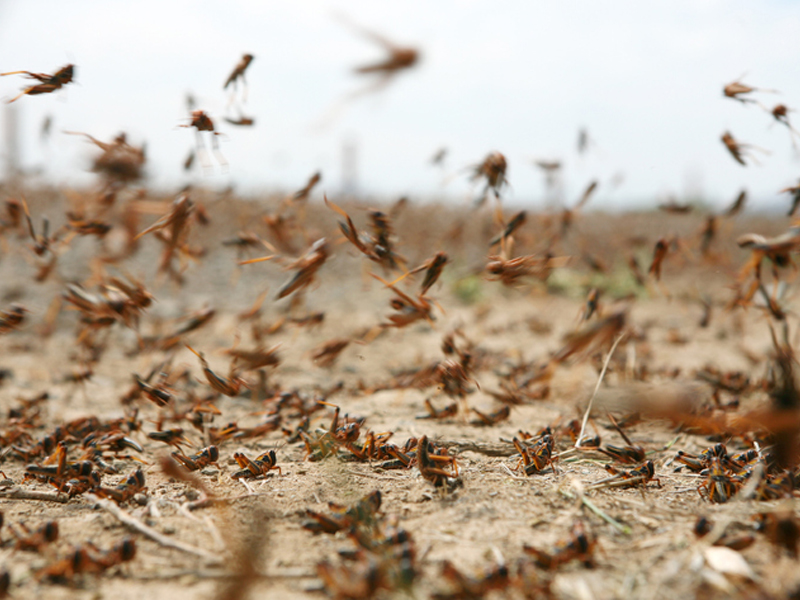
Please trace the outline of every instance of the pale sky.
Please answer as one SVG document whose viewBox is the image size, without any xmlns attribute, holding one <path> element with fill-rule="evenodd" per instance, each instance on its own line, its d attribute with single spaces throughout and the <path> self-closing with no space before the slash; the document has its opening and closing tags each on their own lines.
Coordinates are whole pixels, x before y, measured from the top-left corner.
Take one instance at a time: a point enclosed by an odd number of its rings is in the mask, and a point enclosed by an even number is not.
<svg viewBox="0 0 800 600">
<path fill-rule="evenodd" d="M 76 64 L 76 82 L 53 94 L 21 98 L 17 103 L 22 124 L 24 166 L 43 167 L 47 178 L 59 185 L 89 184 L 95 176 L 86 172 L 93 150 L 83 139 L 62 134 L 63 130 L 83 131 L 105 140 L 124 130 L 133 144 L 147 143 L 149 183 L 168 190 L 190 183 L 243 190 L 299 189 L 316 169 L 323 171 L 323 188 L 334 194 L 341 187 L 341 148 L 349 140 L 358 145 L 358 180 L 361 192 L 387 197 L 429 198 L 444 195 L 459 201 L 477 193 L 464 170 L 495 149 L 508 158 L 509 201 L 534 206 L 543 202 L 543 176 L 532 164 L 533 159 L 559 159 L 564 162 L 567 198 L 572 203 L 591 179 L 601 180 L 594 206 L 651 205 L 669 195 L 701 194 L 716 205 L 728 204 L 744 186 L 754 201 L 775 201 L 777 191 L 800 179 L 800 163 L 785 128 L 757 106 L 744 106 L 722 96 L 722 86 L 742 76 L 747 84 L 781 91 L 757 96 L 769 109 L 779 102 L 800 109 L 800 3 L 789 1 L 500 1 L 358 0 L 189 2 L 177 0 L 132 2 L 40 0 L 0 1 L 0 72 L 24 69 L 51 73 L 70 61 Z M 316 125 L 342 97 L 370 81 L 351 72 L 354 67 L 381 59 L 382 49 L 337 20 L 338 13 L 403 45 L 419 47 L 423 60 L 380 93 L 356 99 L 324 129 Z M 186 121 L 185 94 L 191 91 L 226 135 L 220 146 L 231 167 L 226 171 L 182 173 L 181 164 L 194 143 L 193 131 L 176 127 Z M 229 100 L 222 83 L 244 51 L 256 55 L 248 71 L 249 97 L 244 112 L 257 120 L 253 129 L 234 128 L 222 122 Z M 719 139 L 727 129 L 739 140 L 765 148 L 772 154 L 756 156 L 761 164 L 742 167 L 729 156 Z M 11 99 L 26 83 L 20 76 L 0 77 L 0 98 Z M 576 152 L 577 131 L 584 125 L 597 145 L 582 159 Z M 46 114 L 53 116 L 54 133 L 49 145 L 39 143 L 39 129 Z M 449 148 L 446 173 L 427 162 L 442 146 Z M 625 182 L 615 190 L 609 183 L 620 172 Z M 800 113 L 789 113 L 800 127 Z"/>
</svg>

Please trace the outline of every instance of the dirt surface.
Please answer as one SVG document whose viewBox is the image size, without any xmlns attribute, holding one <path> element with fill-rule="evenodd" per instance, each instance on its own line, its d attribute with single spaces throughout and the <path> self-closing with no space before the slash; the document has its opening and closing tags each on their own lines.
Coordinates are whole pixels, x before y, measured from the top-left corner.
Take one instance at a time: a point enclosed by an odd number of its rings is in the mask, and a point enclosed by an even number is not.
<svg viewBox="0 0 800 600">
<path fill-rule="evenodd" d="M 795 500 L 710 502 L 697 491 L 706 478 L 677 467 L 676 451 L 699 453 L 714 442 L 662 420 L 645 419 L 624 431 L 646 450 L 658 477 L 645 488 L 586 490 L 590 484 L 609 476 L 602 453 L 569 451 L 574 443 L 560 428 L 584 414 L 610 344 L 601 345 L 556 366 L 546 397 L 511 406 L 508 420 L 478 427 L 473 407 L 487 414 L 503 406 L 492 396 L 511 375 L 535 374 L 565 345 L 564 336 L 580 328 L 586 295 L 593 286 L 602 290 L 600 319 L 625 306 L 627 337 L 618 345 L 597 397 L 586 433 L 601 435 L 603 444 L 626 445 L 610 425 L 608 410 L 621 419 L 620 398 L 641 401 L 687 389 L 696 408 L 712 404 L 712 388 L 695 374 L 706 366 L 745 373 L 753 383 L 766 376 L 773 351 L 767 311 L 757 308 L 726 310 L 737 270 L 749 256 L 733 242 L 743 231 L 771 235 L 786 229 L 787 221 L 746 218 L 723 220 L 707 258 L 698 250 L 703 215 L 580 215 L 555 252 L 572 260 L 542 281 L 531 279 L 506 288 L 485 274 L 488 240 L 500 230 L 490 213 L 410 204 L 395 219 L 397 249 L 412 268 L 444 249 L 452 259 L 429 292 L 435 321 L 382 330 L 393 294 L 367 273 L 393 278 L 339 239 L 338 216 L 319 203 L 292 214 L 299 227 L 288 230 L 297 257 L 316 239 L 326 235 L 332 254 L 299 304 L 273 298 L 291 275 L 276 260 L 238 267 L 236 250 L 220 243 L 245 228 L 276 244 L 260 218 L 277 210 L 280 198 L 245 201 L 199 193 L 192 197 L 209 209 L 210 226 L 192 225 L 191 243 L 207 248 L 205 256 L 187 263 L 183 286 L 156 272 L 161 245 L 150 234 L 141 238 L 138 252 L 107 269 L 142 280 L 156 301 L 141 314 L 141 336 L 163 335 L 190 312 L 213 306 L 217 313 L 207 325 L 185 336 L 171 351 L 140 349 L 135 331 L 118 322 L 97 336 L 105 345 L 87 382 L 65 382 L 67 374 L 88 364 L 77 311 L 62 309 L 48 338 L 41 331 L 50 304 L 73 281 L 92 287 L 93 257 L 112 252 L 117 228 L 101 243 L 92 238 L 73 239 L 46 282 L 34 282 L 35 258 L 23 233 L 6 231 L 0 268 L 2 309 L 15 302 L 30 310 L 20 327 L 0 337 L 0 367 L 12 372 L 0 388 L 4 436 L 14 428 L 8 411 L 44 391 L 48 394 L 28 432 L 31 445 L 68 421 L 92 415 L 104 420 L 119 418 L 137 407 L 142 429 L 129 434 L 144 450 L 109 460 L 119 474 L 103 474 L 103 485 L 112 488 L 141 466 L 148 491 L 121 505 L 125 512 L 170 540 L 194 547 L 195 553 L 169 548 L 126 526 L 85 494 L 61 502 L 0 498 L 4 521 L 0 565 L 9 571 L 14 598 L 298 598 L 325 597 L 316 566 L 321 562 L 358 565 L 381 554 L 345 563 L 337 552 L 356 548 L 346 534 L 315 534 L 303 528 L 307 509 L 330 515 L 329 502 L 350 506 L 379 489 L 383 532 L 402 528 L 412 537 L 415 578 L 406 590 L 379 590 L 376 596 L 425 598 L 455 590 L 442 573 L 443 560 L 476 579 L 500 563 L 508 565 L 513 584 L 486 597 L 537 597 L 531 584 L 518 582 L 524 545 L 550 552 L 569 541 L 573 525 L 580 520 L 596 543 L 592 568 L 575 560 L 551 570 L 533 569 L 554 598 L 784 597 L 800 587 L 797 560 L 755 530 L 754 515 L 786 508 L 797 515 Z M 294 392 L 309 405 L 322 398 L 349 415 L 365 418 L 360 432 L 391 432 L 394 445 L 425 435 L 457 458 L 459 484 L 436 489 L 417 469 L 380 469 L 381 460 L 356 461 L 344 446 L 335 455 L 313 462 L 301 440 L 289 444 L 280 428 L 253 439 L 231 439 L 218 443 L 220 459 L 198 475 L 218 502 L 189 511 L 199 492 L 163 473 L 157 459 L 174 449 L 148 437 L 162 420 L 163 428 L 182 427 L 191 445 L 183 448 L 190 455 L 207 444 L 208 435 L 142 397 L 124 406 L 121 401 L 135 381 L 169 359 L 171 373 L 190 372 L 172 385 L 175 409 L 212 394 L 219 413 L 206 427 L 235 422 L 242 428 L 263 423 L 283 392 Z M 258 373 L 243 373 L 247 386 L 232 398 L 212 393 L 198 360 L 183 343 L 204 353 L 213 371 L 227 377 L 230 359 L 220 351 L 234 346 L 253 348 L 252 323 L 238 318 L 268 289 L 259 320 L 262 327 L 324 310 L 324 322 L 312 327 L 287 322 L 262 338 L 265 348 L 279 344 L 280 364 L 267 370 L 266 387 L 258 387 Z M 475 360 L 466 397 L 453 400 L 438 385 L 383 390 L 398 373 L 450 359 L 441 352 L 444 335 L 458 331 L 455 342 Z M 105 550 L 127 537 L 136 540 L 136 558 L 99 574 L 80 574 L 65 583 L 50 582 L 38 572 L 90 542 Z M 556 466 L 525 477 L 510 440 L 522 431 L 533 434 L 549 424 L 555 433 Z M 714 561 L 714 549 L 691 532 L 699 514 L 755 538 L 753 546 Z M 666 258 L 661 282 L 638 286 L 626 263 L 633 253 L 646 271 L 657 238 L 677 234 L 684 244 Z M 25 523 L 34 529 L 50 519 L 59 522 L 59 539 L 37 552 L 15 550 L 9 524 Z M 516 255 L 542 252 L 559 216 L 531 215 L 514 240 Z M 235 451 L 252 458 L 273 448 L 281 470 L 245 484 L 232 478 Z M 2 469 L 16 489 L 56 494 L 52 484 L 23 480 L 27 465 L 45 457 L 27 459 L 5 444 Z M 28 195 L 35 226 L 47 214 L 55 231 L 68 200 L 57 192 Z M 353 339 L 329 368 L 317 366 L 311 358 L 313 348 L 336 338 Z M 739 397 L 739 413 L 769 402 L 766 391 L 754 387 L 740 394 L 721 392 L 722 404 Z M 447 419 L 424 419 L 427 398 L 439 409 L 456 400 L 460 413 Z M 331 426 L 332 406 L 311 414 L 309 431 Z M 152 214 L 143 215 L 139 231 L 170 207 L 154 198 Z M 280 410 L 282 428 L 297 428 L 296 410 Z M 343 202 L 358 227 L 366 226 L 365 211 Z M 730 453 L 744 449 L 741 437 L 725 437 Z M 68 441 L 70 461 L 81 456 L 80 440 Z M 398 285 L 414 297 L 422 277 Z M 711 321 L 702 328 L 703 300 L 711 306 Z M 589 255 L 605 264 L 603 273 L 588 266 Z M 783 299 L 787 312 L 794 306 L 790 291 Z M 256 247 L 250 257 L 270 252 Z"/>
</svg>

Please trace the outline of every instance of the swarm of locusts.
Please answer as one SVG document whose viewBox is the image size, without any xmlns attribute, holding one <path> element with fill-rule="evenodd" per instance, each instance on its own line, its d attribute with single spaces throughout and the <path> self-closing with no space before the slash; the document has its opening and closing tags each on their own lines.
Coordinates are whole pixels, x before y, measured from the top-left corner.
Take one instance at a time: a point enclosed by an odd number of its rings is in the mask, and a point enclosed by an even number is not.
<svg viewBox="0 0 800 600">
<path fill-rule="evenodd" d="M 113 577 L 132 585 L 155 578 L 218 581 L 219 597 L 237 600 L 262 585 L 285 586 L 280 595 L 324 594 L 340 600 L 404 595 L 439 599 L 629 597 L 641 586 L 664 587 L 683 569 L 685 591 L 759 598 L 784 597 L 800 589 L 800 580 L 771 585 L 773 563 L 795 567 L 800 539 L 800 384 L 796 351 L 798 324 L 792 301 L 800 248 L 800 223 L 790 220 L 800 202 L 800 186 L 786 188 L 791 203 L 788 219 L 754 231 L 741 216 L 748 197 L 743 189 L 726 210 L 696 215 L 693 206 L 669 199 L 640 231 L 627 226 L 608 236 L 610 217 L 585 215 L 607 184 L 597 178 L 583 182 L 581 195 L 558 208 L 510 210 L 505 204 L 512 174 L 506 155 L 491 150 L 461 178 L 480 187 L 479 198 L 457 208 L 424 206 L 404 198 L 390 205 L 366 204 L 325 191 L 322 172 L 311 172 L 291 193 L 248 204 L 189 187 L 168 198 L 146 190 L 146 145 L 133 145 L 122 132 L 108 142 L 81 133 L 95 148 L 96 189 L 62 193 L 57 202 L 4 189 L 0 214 L 1 269 L 17 258 L 0 306 L 0 391 L 5 397 L 0 423 L 0 542 L 9 550 L 0 562 L 0 596 L 22 597 L 51 584 L 103 589 Z M 236 63 L 222 87 L 240 118 L 220 118 L 190 101 L 189 120 L 175 126 L 195 129 L 195 155 L 210 170 L 205 134 L 219 165 L 226 166 L 218 125 L 255 126 L 254 118 L 241 116 L 254 57 L 248 52 Z M 378 77 L 374 91 L 417 64 L 419 51 L 356 27 L 388 52 L 383 60 L 357 68 L 358 75 Z M 69 65 L 52 74 L 16 71 L 36 81 L 11 100 L 56 92 L 73 81 L 75 66 Z M 737 81 L 723 87 L 726 98 L 764 108 L 753 95 L 769 92 Z M 756 148 L 725 132 L 720 139 L 731 156 L 744 167 Z M 765 110 L 795 136 L 785 104 Z M 641 565 L 627 560 L 632 544 L 646 557 Z M 578 153 L 590 152 L 588 133 L 581 129 Z M 560 172 L 563 163 L 539 161 L 539 168 Z"/>
</svg>

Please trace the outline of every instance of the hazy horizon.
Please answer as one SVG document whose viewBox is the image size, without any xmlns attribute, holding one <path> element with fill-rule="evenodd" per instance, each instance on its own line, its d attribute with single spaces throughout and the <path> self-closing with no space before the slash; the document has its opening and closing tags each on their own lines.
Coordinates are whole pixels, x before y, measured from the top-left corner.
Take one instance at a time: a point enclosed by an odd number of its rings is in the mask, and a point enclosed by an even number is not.
<svg viewBox="0 0 800 600">
<path fill-rule="evenodd" d="M 363 196 L 467 199 L 478 194 L 466 170 L 494 149 L 505 154 L 509 164 L 506 198 L 511 205 L 543 205 L 544 177 L 533 159 L 560 160 L 564 163 L 564 199 L 572 205 L 592 179 L 601 183 L 589 207 L 612 210 L 624 206 L 645 208 L 668 198 L 701 199 L 716 207 L 731 203 L 742 187 L 749 190 L 751 204 L 789 205 L 789 197 L 776 192 L 797 182 L 800 164 L 786 128 L 758 107 L 723 98 L 722 87 L 744 74 L 743 82 L 783 92 L 756 96 L 768 109 L 778 103 L 800 108 L 800 82 L 793 77 L 795 41 L 800 30 L 800 5 L 784 2 L 616 3 L 602 6 L 586 1 L 566 4 L 415 2 L 399 5 L 321 0 L 299 4 L 236 2 L 203 10 L 191 2 L 114 4 L 91 1 L 66 4 L 49 1 L 0 3 L 0 72 L 26 70 L 51 73 L 70 61 L 76 63 L 76 82 L 55 93 L 21 98 L 13 106 L 18 109 L 24 169 L 42 168 L 47 181 L 55 185 L 90 185 L 96 177 L 87 171 L 94 148 L 82 138 L 61 133 L 66 130 L 87 132 L 104 141 L 125 130 L 132 144 L 147 143 L 149 184 L 166 191 L 188 184 L 235 189 L 247 194 L 262 190 L 297 190 L 317 169 L 323 172 L 322 188 L 333 194 L 342 189 L 342 146 L 357 146 L 357 188 Z M 352 68 L 382 59 L 384 50 L 343 23 L 338 14 L 422 53 L 420 65 L 401 74 L 383 91 L 357 98 L 323 129 L 317 125 L 340 99 L 367 84 Z M 182 173 L 181 165 L 194 144 L 194 131 L 177 126 L 187 122 L 186 94 L 191 92 L 225 134 L 220 146 L 230 166 L 228 171 Z M 234 128 L 221 120 L 236 113 L 221 85 L 244 51 L 256 55 L 247 72 L 250 93 L 243 112 L 257 120 L 254 129 Z M 727 129 L 738 139 L 770 150 L 771 155 L 756 154 L 760 165 L 737 165 L 719 139 Z M 28 82 L 21 76 L 0 77 L 0 98 L 11 98 Z M 595 143 L 584 157 L 576 152 L 578 131 L 585 126 Z M 53 116 L 51 141 L 41 144 L 38 133 L 45 115 Z M 445 170 L 430 166 L 430 157 L 441 147 L 449 148 Z M 622 184 L 613 188 L 611 181 L 622 176 Z"/>
</svg>

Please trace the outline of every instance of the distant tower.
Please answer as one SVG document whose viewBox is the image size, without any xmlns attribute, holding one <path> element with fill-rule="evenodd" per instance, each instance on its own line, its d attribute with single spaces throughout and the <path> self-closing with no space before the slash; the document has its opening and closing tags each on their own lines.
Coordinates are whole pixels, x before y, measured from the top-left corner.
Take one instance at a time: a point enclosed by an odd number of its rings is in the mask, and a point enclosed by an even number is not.
<svg viewBox="0 0 800 600">
<path fill-rule="evenodd" d="M 6 104 L 4 111 L 5 141 L 6 179 L 7 183 L 16 183 L 21 174 L 20 163 L 20 150 L 18 105 L 14 104 Z"/>
<path fill-rule="evenodd" d="M 358 144 L 355 138 L 349 137 L 344 140 L 342 147 L 342 193 L 346 196 L 356 196 L 358 192 L 358 170 L 357 166 L 358 152 Z"/>
</svg>

